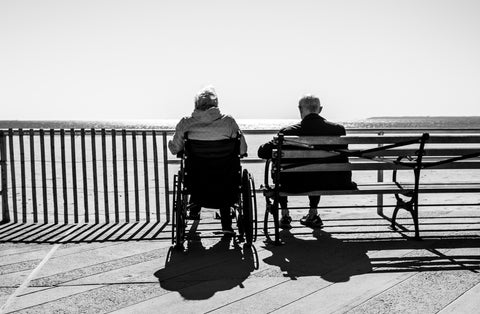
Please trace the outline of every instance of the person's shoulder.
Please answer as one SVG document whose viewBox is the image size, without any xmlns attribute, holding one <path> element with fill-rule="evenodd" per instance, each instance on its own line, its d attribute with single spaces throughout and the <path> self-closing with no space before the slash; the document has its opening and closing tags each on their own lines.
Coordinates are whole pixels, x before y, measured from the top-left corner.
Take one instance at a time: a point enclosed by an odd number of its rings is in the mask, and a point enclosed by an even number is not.
<svg viewBox="0 0 480 314">
<path fill-rule="evenodd" d="M 301 131 L 301 123 L 297 123 L 280 129 L 278 133 L 282 133 L 285 135 L 295 135 L 300 129 Z"/>
<path fill-rule="evenodd" d="M 345 128 L 342 124 L 326 120 L 322 121 L 327 125 L 328 125 L 330 129 L 337 130 L 340 132 L 346 133 L 345 132 Z"/>
</svg>

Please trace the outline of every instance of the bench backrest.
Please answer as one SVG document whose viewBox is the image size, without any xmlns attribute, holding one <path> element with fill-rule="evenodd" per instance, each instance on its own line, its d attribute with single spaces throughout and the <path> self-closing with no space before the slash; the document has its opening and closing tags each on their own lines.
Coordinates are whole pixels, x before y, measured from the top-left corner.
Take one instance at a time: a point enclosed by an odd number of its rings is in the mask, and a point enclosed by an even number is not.
<svg viewBox="0 0 480 314">
<path fill-rule="evenodd" d="M 428 140 L 426 145 L 423 159 L 422 168 L 427 169 L 480 169 L 480 135 L 431 135 Z"/>
<path fill-rule="evenodd" d="M 424 135 L 398 135 L 378 136 L 374 135 L 336 136 L 285 136 L 279 135 L 276 139 L 278 144 L 272 155 L 272 160 L 280 165 L 282 172 L 344 171 L 353 170 L 392 170 L 413 169 L 421 160 L 424 144 L 428 137 L 428 133 Z M 347 156 L 349 161 L 337 162 L 339 156 Z M 397 162 L 400 156 L 406 156 L 401 161 Z M 295 163 L 289 163 L 291 159 L 295 159 Z M 348 146 L 348 149 L 340 148 Z"/>
</svg>

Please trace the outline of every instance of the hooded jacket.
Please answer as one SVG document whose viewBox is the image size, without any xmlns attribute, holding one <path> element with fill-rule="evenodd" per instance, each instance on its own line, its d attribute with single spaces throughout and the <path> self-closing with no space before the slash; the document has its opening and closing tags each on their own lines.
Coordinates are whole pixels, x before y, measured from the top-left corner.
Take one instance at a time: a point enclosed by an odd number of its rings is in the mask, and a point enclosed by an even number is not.
<svg viewBox="0 0 480 314">
<path fill-rule="evenodd" d="M 188 131 L 188 138 L 195 140 L 219 140 L 235 138 L 240 131 L 239 127 L 233 117 L 221 113 L 218 107 L 212 107 L 204 111 L 195 109 L 190 117 L 185 117 L 180 120 L 176 127 L 173 139 L 169 141 L 168 146 L 171 153 L 176 154 L 184 149 L 184 136 Z M 243 155 L 247 153 L 247 145 L 243 135 L 240 139 L 240 154 Z"/>
</svg>

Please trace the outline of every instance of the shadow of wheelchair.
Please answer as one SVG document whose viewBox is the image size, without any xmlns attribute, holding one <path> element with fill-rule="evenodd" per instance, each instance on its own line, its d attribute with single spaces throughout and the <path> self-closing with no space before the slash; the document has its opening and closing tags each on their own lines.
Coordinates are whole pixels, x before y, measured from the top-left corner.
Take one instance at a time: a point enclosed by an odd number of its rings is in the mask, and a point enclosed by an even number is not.
<svg viewBox="0 0 480 314">
<path fill-rule="evenodd" d="M 314 239 L 309 238 L 307 239 L 297 238 L 288 231 L 284 230 L 280 233 L 284 244 L 279 246 L 268 244 L 264 248 L 272 253 L 272 255 L 262 260 L 267 264 L 279 267 L 286 277 L 295 278 L 309 276 L 317 276 L 329 282 L 345 282 L 349 280 L 351 276 L 367 273 L 373 269 L 365 248 L 354 243 L 349 243 L 332 237 L 329 233 L 319 230 L 313 232 Z"/>
<path fill-rule="evenodd" d="M 259 265 L 257 252 L 254 246 L 245 244 L 242 246 L 235 240 L 229 237 L 223 237 L 219 242 L 208 248 L 204 246 L 200 238 L 198 237 L 187 242 L 187 248 L 183 251 L 170 248 L 166 258 L 165 267 L 155 272 L 155 275 L 158 279 L 161 287 L 170 291 L 176 291 L 182 295 L 185 299 L 194 300 L 200 300 L 207 299 L 213 296 L 216 292 L 228 290 L 238 286 L 243 287 L 243 283 L 250 275 L 254 270 L 258 269 Z"/>
</svg>

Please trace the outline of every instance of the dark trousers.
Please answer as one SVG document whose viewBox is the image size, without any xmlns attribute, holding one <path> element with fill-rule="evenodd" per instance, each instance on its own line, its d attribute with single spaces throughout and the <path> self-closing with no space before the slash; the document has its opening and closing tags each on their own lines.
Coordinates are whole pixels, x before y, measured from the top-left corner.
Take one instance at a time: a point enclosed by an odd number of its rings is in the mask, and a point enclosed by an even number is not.
<svg viewBox="0 0 480 314">
<path fill-rule="evenodd" d="M 220 208 L 220 216 L 221 220 L 222 230 L 227 230 L 231 228 L 232 226 L 231 208 L 229 206 Z M 190 205 L 190 211 L 200 212 L 202 207 L 197 205 L 193 202 L 190 199 L 189 207 Z"/>
<path fill-rule="evenodd" d="M 309 200 L 309 204 L 310 208 L 317 208 L 320 200 L 320 196 L 308 196 Z M 288 207 L 288 197 L 286 196 L 280 196 L 279 199 L 279 201 L 281 209 L 287 209 Z"/>
<path fill-rule="evenodd" d="M 228 230 L 228 229 L 232 228 L 232 224 L 231 209 L 230 207 L 223 207 L 225 208 L 220 208 L 220 212 L 221 220 L 222 230 Z"/>
</svg>

